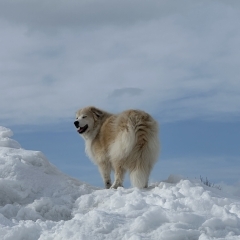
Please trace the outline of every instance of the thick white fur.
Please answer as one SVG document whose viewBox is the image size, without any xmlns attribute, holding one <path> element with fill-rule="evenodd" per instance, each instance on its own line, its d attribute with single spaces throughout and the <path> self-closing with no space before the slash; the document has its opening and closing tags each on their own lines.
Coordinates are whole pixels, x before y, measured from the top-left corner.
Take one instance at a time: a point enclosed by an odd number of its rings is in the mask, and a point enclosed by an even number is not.
<svg viewBox="0 0 240 240">
<path fill-rule="evenodd" d="M 129 124 L 128 125 L 128 129 L 129 131 L 124 130 L 124 131 L 119 132 L 114 140 L 110 145 L 109 150 L 109 157 L 112 159 L 120 159 L 125 158 L 129 156 L 133 148 L 136 143 L 136 139 L 137 141 L 133 127 Z"/>
<path fill-rule="evenodd" d="M 143 188 L 148 186 L 148 181 L 150 173 L 154 165 L 158 158 L 160 146 L 158 135 L 158 123 L 148 114 L 139 110 L 128 110 L 116 115 L 108 113 L 94 107 L 86 107 L 77 112 L 76 117 L 81 127 L 88 125 L 87 130 L 81 134 L 85 141 L 85 149 L 87 154 L 98 166 L 106 187 L 116 188 L 122 185 L 125 172 L 129 170 L 131 183 L 134 187 Z M 113 169 L 115 173 L 115 180 L 113 184 L 111 184 L 110 174 Z"/>
</svg>

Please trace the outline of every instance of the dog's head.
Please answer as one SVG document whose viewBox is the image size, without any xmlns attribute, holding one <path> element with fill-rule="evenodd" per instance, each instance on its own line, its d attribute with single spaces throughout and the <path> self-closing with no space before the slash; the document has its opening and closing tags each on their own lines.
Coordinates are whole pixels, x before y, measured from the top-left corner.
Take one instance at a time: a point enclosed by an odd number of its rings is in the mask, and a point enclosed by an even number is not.
<svg viewBox="0 0 240 240">
<path fill-rule="evenodd" d="M 76 119 L 74 122 L 74 124 L 79 134 L 86 136 L 93 133 L 93 132 L 96 128 L 97 122 L 102 118 L 103 114 L 104 113 L 100 110 L 94 107 L 87 107 L 77 111 L 76 115 Z"/>
</svg>

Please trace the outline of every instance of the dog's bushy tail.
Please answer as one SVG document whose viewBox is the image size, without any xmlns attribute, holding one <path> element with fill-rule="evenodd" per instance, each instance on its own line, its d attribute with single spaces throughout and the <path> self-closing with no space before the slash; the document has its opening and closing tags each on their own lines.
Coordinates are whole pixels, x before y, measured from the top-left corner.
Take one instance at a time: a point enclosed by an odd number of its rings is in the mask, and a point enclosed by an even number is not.
<svg viewBox="0 0 240 240">
<path fill-rule="evenodd" d="M 135 187 L 140 188 L 144 188 L 148 187 L 148 184 L 149 176 L 154 165 L 158 157 L 159 153 L 159 142 L 157 138 L 153 136 L 152 137 L 148 142 L 141 150 L 137 150 L 134 154 L 134 158 L 137 160 L 132 162 L 136 163 L 134 164 L 134 168 L 130 170 L 130 176 L 131 184 Z"/>
<path fill-rule="evenodd" d="M 146 113 L 145 118 L 148 119 L 144 121 L 140 119 L 135 120 L 134 128 L 135 130 L 135 146 L 133 150 L 131 155 L 133 162 L 132 168 L 130 171 L 130 178 L 131 182 L 134 187 L 143 188 L 148 187 L 148 181 L 150 173 L 154 165 L 158 158 L 160 149 L 160 145 L 158 135 L 158 125 L 156 121 L 148 115 Z"/>
</svg>

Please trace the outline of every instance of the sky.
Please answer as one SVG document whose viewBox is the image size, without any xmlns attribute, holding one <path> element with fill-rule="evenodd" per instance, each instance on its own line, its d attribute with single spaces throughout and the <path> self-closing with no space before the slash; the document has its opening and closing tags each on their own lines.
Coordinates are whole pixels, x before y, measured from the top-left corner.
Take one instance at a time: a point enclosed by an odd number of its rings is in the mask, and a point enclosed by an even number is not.
<svg viewBox="0 0 240 240">
<path fill-rule="evenodd" d="M 187 0 L 179 1 L 155 0 L 148 2 L 142 0 L 122 1 L 98 0 L 78 1 L 73 0 L 65 1 L 1 0 L 0 5 L 0 77 L 0 125 L 11 128 L 14 133 L 14 138 L 21 143 L 23 148 L 42 151 L 53 164 L 68 174 L 93 185 L 102 186 L 102 181 L 96 168 L 84 154 L 84 142 L 76 133 L 73 123 L 76 111 L 84 106 L 93 105 L 114 113 L 131 108 L 143 109 L 153 115 L 160 124 L 161 153 L 160 158 L 151 175 L 151 181 L 158 181 L 166 178 L 171 174 L 177 174 L 192 178 L 207 177 L 214 182 L 225 182 L 232 183 L 239 182 L 240 162 L 240 50 L 240 4 L 239 0 L 197 1 Z"/>
</svg>

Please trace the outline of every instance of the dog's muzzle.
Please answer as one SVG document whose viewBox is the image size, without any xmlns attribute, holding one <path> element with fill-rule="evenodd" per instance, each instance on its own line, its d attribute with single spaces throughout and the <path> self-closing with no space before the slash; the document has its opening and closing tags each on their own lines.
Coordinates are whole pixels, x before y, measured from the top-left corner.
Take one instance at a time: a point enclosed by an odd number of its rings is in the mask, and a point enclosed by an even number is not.
<svg viewBox="0 0 240 240">
<path fill-rule="evenodd" d="M 78 133 L 81 134 L 85 132 L 88 128 L 88 124 L 87 123 L 84 127 L 80 127 L 79 122 L 80 121 L 75 121 L 74 124 L 77 129 Z"/>
<path fill-rule="evenodd" d="M 79 128 L 79 121 L 75 121 L 74 124 L 76 128 Z"/>
</svg>

